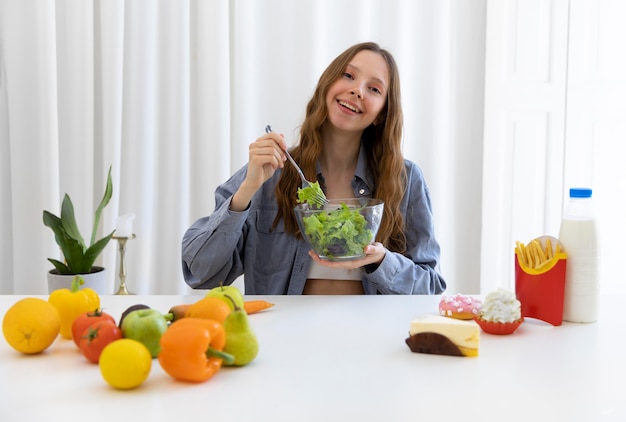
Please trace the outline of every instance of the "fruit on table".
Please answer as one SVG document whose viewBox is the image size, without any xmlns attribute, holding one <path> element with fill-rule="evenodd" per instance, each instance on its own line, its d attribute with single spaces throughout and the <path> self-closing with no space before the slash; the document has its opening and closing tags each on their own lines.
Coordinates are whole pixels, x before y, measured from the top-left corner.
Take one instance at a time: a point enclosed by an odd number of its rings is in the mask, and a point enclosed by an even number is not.
<svg viewBox="0 0 626 422">
<path fill-rule="evenodd" d="M 136 304 L 127 308 L 121 315 L 118 325 L 121 329 L 123 321 L 127 315 L 131 312 L 135 310 L 144 309 L 150 309 L 150 307 L 144 304 Z"/>
<path fill-rule="evenodd" d="M 81 288 L 85 281 L 78 275 L 73 278 L 71 289 L 66 288 L 55 290 L 48 296 L 48 301 L 57 308 L 61 320 L 60 333 L 65 339 L 72 339 L 72 325 L 75 319 L 82 314 L 89 311 L 93 311 L 100 308 L 100 299 L 98 293 L 90 288 Z"/>
<path fill-rule="evenodd" d="M 94 323 L 84 329 L 82 333 L 78 335 L 78 346 L 81 352 L 90 363 L 98 363 L 100 357 L 103 349 L 109 344 L 114 341 L 122 338 L 122 334 L 121 330 L 114 321 L 108 320 L 103 320 Z"/>
<path fill-rule="evenodd" d="M 259 345 L 257 337 L 249 323 L 248 314 L 241 308 L 235 306 L 234 310 L 230 313 L 224 322 L 224 329 L 226 333 L 226 343 L 223 350 L 227 353 L 232 354 L 235 358 L 232 364 L 236 366 L 244 366 L 254 360 L 258 353 L 259 349 Z"/>
<path fill-rule="evenodd" d="M 8 344 L 16 350 L 22 353 L 29 354 L 34 354 L 42 352 L 52 344 L 59 334 L 61 322 L 57 308 L 45 300 L 37 298 L 25 298 L 18 301 L 7 310 L 3 318 L 2 329 L 4 337 Z"/>
<path fill-rule="evenodd" d="M 210 319 L 214 320 L 220 323 L 223 323 L 227 316 L 231 313 L 231 309 L 223 299 L 216 297 L 205 297 L 190 305 L 184 317 L 190 317 Z"/>
<path fill-rule="evenodd" d="M 166 315 L 166 319 L 171 322 L 174 322 L 186 316 L 187 311 L 191 305 L 192 304 L 178 304 L 180 305 L 175 305 L 171 307 Z"/>
<path fill-rule="evenodd" d="M 143 383 L 147 378 L 151 370 L 152 362 L 152 357 L 149 350 L 140 342 L 136 340 L 123 338 L 112 342 L 105 346 L 100 356 L 99 363 L 99 368 L 102 376 L 105 381 L 114 388 L 126 390 L 137 387 Z"/>
<path fill-rule="evenodd" d="M 153 358 L 157 357 L 160 350 L 160 340 L 162 335 L 168 328 L 168 323 L 165 317 L 158 310 L 147 308 L 149 309 L 137 309 L 132 311 L 126 315 L 122 323 L 121 328 L 123 337 L 136 340 L 144 344 L 148 349 Z"/>
<path fill-rule="evenodd" d="M 224 327 L 218 321 L 202 318 L 186 317 L 171 324 L 161 338 L 161 350 L 158 356 L 158 360 L 163 370 L 172 377 L 178 380 L 190 382 L 202 382 L 211 378 L 220 370 L 223 361 L 232 361 L 233 357 L 221 352 L 225 344 L 226 340 Z"/>
<path fill-rule="evenodd" d="M 72 338 L 74 342 L 78 347 L 79 341 L 84 332 L 86 328 L 93 324 L 97 322 L 104 321 L 109 321 L 115 324 L 115 320 L 113 316 L 105 312 L 100 309 L 90 311 L 86 312 L 78 316 L 74 321 L 72 325 Z"/>
<path fill-rule="evenodd" d="M 238 307 L 243 308 L 244 304 L 244 297 L 241 291 L 237 287 L 233 286 L 226 286 L 220 285 L 220 286 L 210 289 L 204 297 L 217 297 L 225 301 L 229 306 L 231 310 L 234 309 L 233 302 L 225 297 L 225 295 L 229 295 Z"/>
</svg>

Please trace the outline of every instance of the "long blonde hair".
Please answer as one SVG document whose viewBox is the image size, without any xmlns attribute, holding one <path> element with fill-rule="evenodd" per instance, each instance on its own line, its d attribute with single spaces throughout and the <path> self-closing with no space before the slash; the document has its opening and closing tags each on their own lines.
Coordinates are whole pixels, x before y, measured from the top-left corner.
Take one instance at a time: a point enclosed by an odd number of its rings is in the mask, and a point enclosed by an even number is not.
<svg viewBox="0 0 626 422">
<path fill-rule="evenodd" d="M 389 249 L 398 252 L 404 252 L 406 248 L 406 238 L 404 232 L 404 217 L 400 211 L 400 204 L 406 188 L 406 171 L 401 150 L 403 119 L 398 68 L 392 55 L 374 42 L 366 42 L 352 46 L 335 58 L 321 75 L 314 93 L 307 106 L 305 119 L 301 127 L 299 145 L 290 150 L 292 156 L 299 164 L 307 180 L 317 180 L 316 163 L 322 148 L 321 129 L 328 115 L 325 99 L 329 88 L 343 73 L 354 56 L 362 50 L 368 50 L 379 54 L 386 62 L 389 69 L 389 84 L 386 103 L 375 123 L 365 129 L 362 138 L 369 166 L 375 183 L 374 197 L 383 200 L 386 206 L 376 240 Z M 275 190 L 278 207 L 278 212 L 274 222 L 274 227 L 282 217 L 287 232 L 301 237 L 293 210 L 297 202 L 297 190 L 300 185 L 300 178 L 292 166 L 285 166 Z"/>
</svg>

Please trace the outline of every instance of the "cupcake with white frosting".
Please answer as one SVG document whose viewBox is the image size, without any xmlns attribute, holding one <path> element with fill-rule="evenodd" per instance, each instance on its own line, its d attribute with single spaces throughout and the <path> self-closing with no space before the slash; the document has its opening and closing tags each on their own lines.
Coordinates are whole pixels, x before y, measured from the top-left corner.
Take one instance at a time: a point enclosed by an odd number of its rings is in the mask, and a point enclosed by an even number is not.
<svg viewBox="0 0 626 422">
<path fill-rule="evenodd" d="M 514 293 L 505 289 L 500 288 L 488 294 L 485 298 L 482 308 L 478 314 L 474 319 L 481 327 L 484 332 L 491 334 L 512 334 L 519 326 L 523 321 L 521 314 L 521 302 L 516 298 Z"/>
</svg>

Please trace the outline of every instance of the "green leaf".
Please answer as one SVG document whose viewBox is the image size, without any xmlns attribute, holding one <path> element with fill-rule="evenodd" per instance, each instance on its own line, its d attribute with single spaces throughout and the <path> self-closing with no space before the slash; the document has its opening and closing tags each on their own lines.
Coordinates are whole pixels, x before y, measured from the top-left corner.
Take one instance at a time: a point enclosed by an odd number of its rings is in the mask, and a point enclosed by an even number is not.
<svg viewBox="0 0 626 422">
<path fill-rule="evenodd" d="M 364 247 L 371 242 L 373 233 L 367 227 L 367 221 L 363 215 L 361 215 L 358 209 L 351 209 L 343 202 L 340 209 L 316 213 L 302 218 L 305 230 L 315 250 L 326 256 L 345 255 L 357 255 L 362 254 Z"/>
<path fill-rule="evenodd" d="M 67 266 L 63 263 L 55 259 L 49 258 L 48 257 L 48 261 L 52 263 L 60 274 L 71 274 L 71 272 Z"/>
<path fill-rule="evenodd" d="M 85 248 L 84 240 L 79 230 L 76 222 L 73 204 L 69 196 L 66 193 L 62 202 L 61 213 L 61 220 L 63 228 L 67 235 L 79 242 L 83 249 Z"/>
<path fill-rule="evenodd" d="M 87 270 L 78 273 L 88 273 L 99 255 L 107 245 L 114 233 L 114 230 L 110 234 L 94 243 L 86 250 L 82 261 L 82 268 Z"/>
<path fill-rule="evenodd" d="M 67 263 L 67 267 L 71 270 L 72 265 L 70 264 L 77 259 L 81 259 L 84 252 L 84 246 L 79 241 L 68 235 L 65 229 L 65 226 L 60 218 L 44 210 L 43 216 L 44 224 L 52 229 L 55 234 L 55 239 L 62 252 Z"/>
<path fill-rule="evenodd" d="M 60 218 L 49 212 L 44 210 L 43 215 L 43 221 L 45 225 L 51 228 L 55 234 L 55 239 L 57 243 L 61 247 L 60 241 L 62 241 L 64 231 L 62 222 Z"/>
<path fill-rule="evenodd" d="M 297 193 L 299 203 L 306 203 L 312 206 L 323 206 L 323 203 L 320 203 L 320 198 L 325 198 L 325 194 L 321 188 L 318 181 L 314 181 L 309 186 L 302 188 L 298 188 Z"/>
<path fill-rule="evenodd" d="M 81 244 L 75 239 L 66 235 L 65 234 L 62 244 L 62 249 L 66 263 L 72 274 L 85 273 L 84 269 L 87 268 L 86 272 L 89 272 L 91 265 L 85 264 L 85 251 L 82 244 Z"/>
<path fill-rule="evenodd" d="M 108 171 L 107 182 L 104 194 L 102 199 L 99 205 L 96 210 L 95 215 L 93 227 L 91 236 L 90 245 L 94 244 L 96 238 L 102 211 L 108 204 L 111 198 L 113 193 L 111 173 L 112 166 L 110 166 Z"/>
</svg>

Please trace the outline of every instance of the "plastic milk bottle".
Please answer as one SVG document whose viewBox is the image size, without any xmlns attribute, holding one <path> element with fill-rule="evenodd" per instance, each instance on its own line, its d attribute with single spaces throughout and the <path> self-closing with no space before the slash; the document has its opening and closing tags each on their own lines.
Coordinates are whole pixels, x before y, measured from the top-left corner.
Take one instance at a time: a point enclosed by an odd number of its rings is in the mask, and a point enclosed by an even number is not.
<svg viewBox="0 0 626 422">
<path fill-rule="evenodd" d="M 563 316 L 563 320 L 571 322 L 589 323 L 597 320 L 598 310 L 599 280 L 599 256 L 596 221 L 594 217 L 592 205 L 592 189 L 586 188 L 571 188 L 569 194 L 570 200 L 562 218 L 559 235 L 560 240 L 567 255 Z"/>
</svg>

